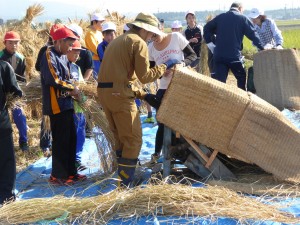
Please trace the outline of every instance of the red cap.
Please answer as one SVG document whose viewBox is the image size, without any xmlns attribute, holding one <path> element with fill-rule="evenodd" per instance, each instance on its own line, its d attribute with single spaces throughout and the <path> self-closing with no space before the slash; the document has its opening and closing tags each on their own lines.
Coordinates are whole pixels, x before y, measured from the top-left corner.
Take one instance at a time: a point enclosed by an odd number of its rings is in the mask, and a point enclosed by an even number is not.
<svg viewBox="0 0 300 225">
<path fill-rule="evenodd" d="M 77 40 L 73 43 L 72 48 L 73 49 L 80 50 L 84 49 L 81 47 L 80 41 L 79 43 L 79 40 Z"/>
<path fill-rule="evenodd" d="M 53 33 L 52 37 L 53 41 L 54 41 L 67 38 L 78 39 L 78 37 L 69 29 L 65 27 L 63 27 L 58 29 Z"/>
<path fill-rule="evenodd" d="M 20 41 L 20 36 L 17 32 L 11 31 L 10 31 L 6 33 L 4 37 L 4 41 L 10 40 L 11 41 Z"/>
<path fill-rule="evenodd" d="M 60 28 L 65 27 L 61 24 L 55 24 L 51 26 L 50 31 L 50 36 L 52 37 L 55 31 Z"/>
</svg>

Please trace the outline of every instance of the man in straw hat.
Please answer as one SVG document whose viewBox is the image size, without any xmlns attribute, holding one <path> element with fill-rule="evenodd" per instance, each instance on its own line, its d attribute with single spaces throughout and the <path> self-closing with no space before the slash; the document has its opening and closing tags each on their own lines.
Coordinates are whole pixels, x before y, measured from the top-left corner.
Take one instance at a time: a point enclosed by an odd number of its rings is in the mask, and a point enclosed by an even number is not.
<svg viewBox="0 0 300 225">
<path fill-rule="evenodd" d="M 16 166 L 12 132 L 12 128 L 7 108 L 7 94 L 10 93 L 15 97 L 19 96 L 20 97 L 22 96 L 22 92 L 17 83 L 15 74 L 12 67 L 6 62 L 0 60 L 0 147 L 0 197 L 0 207 L 5 201 L 9 201 L 15 198 L 14 190 L 15 186 L 16 172 Z"/>
<path fill-rule="evenodd" d="M 75 166 L 76 146 L 76 133 L 73 115 L 74 111 L 73 104 L 73 98 L 79 98 L 79 89 L 71 84 L 71 79 L 69 69 L 66 64 L 64 56 L 71 50 L 73 44 L 78 37 L 69 29 L 63 26 L 55 31 L 52 36 L 54 46 L 47 49 L 41 60 L 41 77 L 43 100 L 43 115 L 49 115 L 52 134 L 52 170 L 49 182 L 55 184 L 63 184 L 68 185 L 72 184 L 77 180 L 82 178 L 78 174 Z"/>
<path fill-rule="evenodd" d="M 222 82 L 226 83 L 229 70 L 230 69 L 236 78 L 238 87 L 245 90 L 246 78 L 246 73 L 244 66 L 243 57 L 241 53 L 242 49 L 242 44 L 244 35 L 253 42 L 253 43 L 258 49 L 263 50 L 263 47 L 252 23 L 247 17 L 243 15 L 243 7 L 241 3 L 232 3 L 230 10 L 217 16 L 206 24 L 204 27 L 204 38 L 208 47 L 213 54 L 214 66 L 214 73 L 212 75 L 213 78 Z M 212 38 L 215 33 L 216 35 L 216 44 L 213 45 Z"/>
<path fill-rule="evenodd" d="M 164 64 L 149 69 L 149 65 L 148 50 L 146 42 L 160 34 L 158 19 L 153 14 L 139 13 L 134 21 L 127 24 L 130 30 L 118 37 L 110 43 L 106 49 L 104 57 L 101 66 L 98 79 L 98 98 L 104 110 L 115 138 L 115 142 L 113 147 L 116 152 L 118 159 L 118 174 L 121 181 L 120 184 L 127 186 L 133 181 L 136 166 L 142 143 L 142 135 L 141 124 L 138 111 L 135 102 L 135 97 L 140 98 L 144 98 L 150 102 L 154 100 L 148 98 L 154 98 L 139 91 L 133 91 L 133 83 L 138 80 L 143 84 L 151 82 L 162 76 L 166 70 L 170 68 L 178 62 L 178 60 L 171 59 Z"/>
</svg>

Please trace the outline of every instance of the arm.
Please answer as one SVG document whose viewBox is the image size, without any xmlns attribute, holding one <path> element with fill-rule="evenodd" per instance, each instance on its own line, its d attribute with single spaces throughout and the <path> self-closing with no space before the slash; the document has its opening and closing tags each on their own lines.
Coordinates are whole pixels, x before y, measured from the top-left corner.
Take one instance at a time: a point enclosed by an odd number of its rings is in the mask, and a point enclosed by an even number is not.
<svg viewBox="0 0 300 225">
<path fill-rule="evenodd" d="M 97 49 L 97 53 L 99 57 L 100 63 L 103 59 L 104 53 L 104 49 L 103 42 L 102 42 L 98 45 Z"/>
<path fill-rule="evenodd" d="M 204 27 L 203 35 L 204 39 L 207 44 L 213 42 L 212 37 L 214 37 L 215 31 L 216 31 L 217 23 L 217 18 L 219 17 L 215 17 L 215 18 L 207 23 Z"/>
<path fill-rule="evenodd" d="M 140 42 L 133 43 L 132 49 L 133 47 L 134 66 L 136 74 L 139 80 L 144 84 L 155 81 L 157 79 L 163 75 L 166 70 L 167 66 L 164 64 L 157 66 L 152 67 L 154 68 L 149 68 L 149 62 L 148 49 L 146 43 L 140 41 Z"/>
<path fill-rule="evenodd" d="M 271 30 L 273 34 L 273 36 L 275 40 L 277 46 L 280 45 L 282 46 L 283 42 L 283 38 L 281 32 L 278 28 L 274 21 L 275 20 L 270 20 L 271 26 Z"/>
<path fill-rule="evenodd" d="M 5 89 L 5 93 L 13 93 L 14 96 L 17 96 L 22 97 L 23 94 L 22 91 L 17 83 L 17 82 L 13 69 L 9 64 L 5 62 L 3 68 L 5 76 L 2 76 L 4 84 Z"/>
<path fill-rule="evenodd" d="M 183 51 L 185 56 L 186 56 L 184 60 L 185 65 L 187 66 L 191 64 L 191 63 L 197 59 L 197 55 L 196 54 L 189 44 L 183 49 Z"/>
<path fill-rule="evenodd" d="M 41 48 L 38 54 L 37 59 L 35 65 L 35 69 L 40 72 L 41 70 L 41 65 L 40 67 L 41 61 L 41 59 L 47 48 L 47 46 L 45 46 Z"/>
<path fill-rule="evenodd" d="M 87 68 L 84 74 L 83 73 L 84 80 L 89 80 L 89 79 L 93 72 L 94 67 L 92 57 L 92 55 L 91 50 L 90 52 L 87 48 L 86 51 L 86 61 L 84 62 L 86 65 L 85 69 L 86 68 Z"/>
<path fill-rule="evenodd" d="M 92 33 L 88 33 L 85 38 L 85 40 L 86 48 L 90 50 L 91 51 L 93 55 L 98 55 L 97 51 L 97 47 L 99 43 L 98 44 L 98 40 L 96 40 L 96 38 L 92 35 L 90 34 Z"/>
<path fill-rule="evenodd" d="M 263 50 L 264 48 L 261 43 L 260 40 L 260 39 L 256 31 L 255 32 L 255 28 L 253 24 L 249 19 L 245 17 L 245 36 L 252 41 L 255 46 L 260 50 Z"/>
</svg>

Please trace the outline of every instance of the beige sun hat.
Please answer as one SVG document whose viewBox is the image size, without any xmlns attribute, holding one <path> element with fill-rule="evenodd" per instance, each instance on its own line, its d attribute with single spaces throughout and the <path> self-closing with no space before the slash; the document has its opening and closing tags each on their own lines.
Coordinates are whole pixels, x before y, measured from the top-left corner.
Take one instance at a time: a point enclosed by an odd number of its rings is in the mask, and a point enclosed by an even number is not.
<svg viewBox="0 0 300 225">
<path fill-rule="evenodd" d="M 152 14 L 142 13 L 143 12 L 139 13 L 133 22 L 129 23 L 127 23 L 128 28 L 132 28 L 132 25 L 142 28 L 150 32 L 154 33 L 158 35 L 162 35 L 163 33 L 163 32 L 159 30 L 159 22 L 157 18 Z"/>
</svg>

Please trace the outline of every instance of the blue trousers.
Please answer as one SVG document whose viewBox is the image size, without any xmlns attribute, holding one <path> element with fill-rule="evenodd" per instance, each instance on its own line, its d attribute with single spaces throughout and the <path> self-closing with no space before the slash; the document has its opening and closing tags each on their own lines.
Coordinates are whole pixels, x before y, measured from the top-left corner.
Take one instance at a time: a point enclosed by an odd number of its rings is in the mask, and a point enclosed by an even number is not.
<svg viewBox="0 0 300 225">
<path fill-rule="evenodd" d="M 224 83 L 226 83 L 226 82 L 228 75 L 229 69 L 231 70 L 237 80 L 237 86 L 242 89 L 246 91 L 246 71 L 245 71 L 243 62 L 240 60 L 231 60 L 214 58 L 214 74 L 212 74 L 212 78 L 213 78 L 220 81 Z"/>
<path fill-rule="evenodd" d="M 77 137 L 76 146 L 76 161 L 81 161 L 81 154 L 83 150 L 83 144 L 84 146 L 86 132 L 85 131 L 86 121 L 85 117 L 83 113 L 75 113 L 74 116 L 74 120 L 76 132 Z"/>
<path fill-rule="evenodd" d="M 100 61 L 98 60 L 93 60 L 94 69 L 93 70 L 93 77 L 97 80 L 98 79 L 98 75 L 100 68 Z"/>
<path fill-rule="evenodd" d="M 28 141 L 27 134 L 27 126 L 26 117 L 24 113 L 22 112 L 21 108 L 17 107 L 12 110 L 12 114 L 14 122 L 16 125 L 19 132 L 19 144 L 22 143 L 26 142 Z"/>
</svg>

